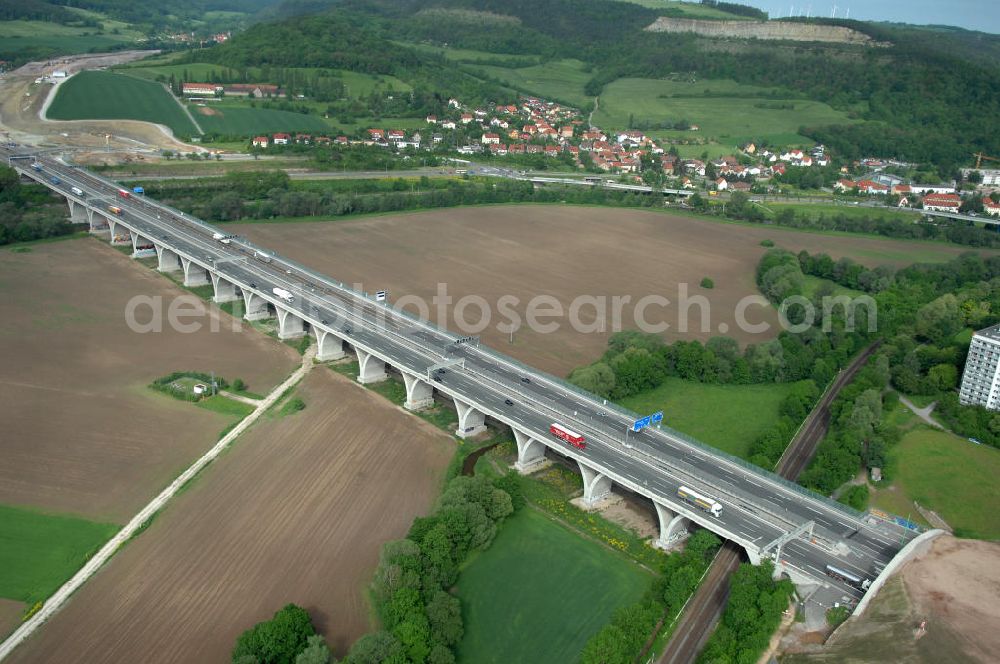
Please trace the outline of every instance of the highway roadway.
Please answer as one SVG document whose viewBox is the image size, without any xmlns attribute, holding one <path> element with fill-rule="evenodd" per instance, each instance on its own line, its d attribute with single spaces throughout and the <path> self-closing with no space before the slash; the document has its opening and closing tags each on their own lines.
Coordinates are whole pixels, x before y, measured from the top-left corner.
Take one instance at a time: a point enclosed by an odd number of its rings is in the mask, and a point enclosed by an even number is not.
<svg viewBox="0 0 1000 664">
<path fill-rule="evenodd" d="M 355 347 L 387 359 L 393 367 L 427 379 L 428 368 L 450 360 L 464 360 L 464 367 L 449 367 L 432 385 L 440 392 L 472 404 L 491 418 L 520 428 L 559 453 L 606 473 L 618 484 L 645 495 L 711 529 L 724 532 L 746 548 L 759 548 L 809 519 L 816 523 L 813 539 L 794 539 L 784 545 L 782 559 L 801 574 L 841 586 L 846 595 L 858 597 L 862 593 L 823 574 L 829 563 L 863 578 L 872 578 L 913 534 L 877 521 L 873 527 L 862 516 L 756 468 L 696 444 L 670 430 L 647 429 L 638 434 L 624 435 L 636 415 L 578 391 L 560 380 L 524 366 L 477 343 L 456 343 L 457 336 L 392 309 L 268 250 L 269 263 L 253 258 L 261 249 L 238 237 L 227 245 L 211 239 L 216 228 L 145 197 L 118 198 L 119 185 L 49 158 L 42 158 L 43 173 L 32 172 L 27 161 L 15 163 L 25 174 L 70 197 L 73 185 L 85 191 L 84 200 L 104 211 L 110 203 L 122 208 L 121 222 L 139 233 L 281 307 L 288 309 L 313 326 L 334 332 Z M 725 506 L 718 520 L 677 500 L 677 488 L 684 483 L 719 500 Z M 554 420 L 587 436 L 585 451 L 551 437 L 547 429 Z M 280 302 L 270 291 L 278 286 L 296 294 L 293 303 Z M 50 176 L 57 175 L 62 182 L 53 184 Z"/>
</svg>

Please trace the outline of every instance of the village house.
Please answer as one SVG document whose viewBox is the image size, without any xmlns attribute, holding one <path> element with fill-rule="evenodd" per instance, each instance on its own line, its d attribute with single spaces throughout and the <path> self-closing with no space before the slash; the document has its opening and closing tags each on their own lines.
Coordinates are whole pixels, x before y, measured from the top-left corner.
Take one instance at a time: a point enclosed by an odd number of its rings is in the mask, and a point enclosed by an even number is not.
<svg viewBox="0 0 1000 664">
<path fill-rule="evenodd" d="M 715 186 L 717 191 L 724 191 L 728 189 L 728 184 L 725 178 L 719 177 L 715 182 Z"/>
<path fill-rule="evenodd" d="M 865 179 L 855 183 L 860 193 L 868 195 L 884 195 L 889 193 L 889 186 L 874 181 L 869 179 Z"/>
<path fill-rule="evenodd" d="M 985 213 L 992 216 L 1000 216 L 1000 203 L 993 202 L 991 198 L 987 197 L 982 200 L 984 211 Z"/>
<path fill-rule="evenodd" d="M 438 120 L 436 115 L 428 115 L 425 119 L 426 123 L 431 124 L 437 124 Z"/>
<path fill-rule="evenodd" d="M 485 145 L 499 145 L 500 141 L 500 137 L 499 134 L 493 133 L 484 133 L 481 138 L 481 142 Z"/>
<path fill-rule="evenodd" d="M 475 117 L 471 114 L 467 113 L 463 113 L 460 118 L 461 124 L 469 124 Z"/>
<path fill-rule="evenodd" d="M 275 133 L 272 138 L 275 145 L 287 145 L 291 139 L 290 135 L 286 133 Z"/>
<path fill-rule="evenodd" d="M 300 144 L 309 145 L 312 141 L 312 136 L 308 134 L 296 134 L 295 139 L 295 143 Z"/>
<path fill-rule="evenodd" d="M 222 87 L 223 91 L 226 96 L 252 96 L 255 98 L 262 98 L 266 96 L 279 96 L 281 92 L 278 86 L 270 84 L 229 84 Z"/>
<path fill-rule="evenodd" d="M 441 125 L 443 129 L 452 130 L 456 129 L 457 126 L 455 122 L 451 120 L 447 120 L 443 122 L 442 121 Z"/>
<path fill-rule="evenodd" d="M 840 192 L 847 192 L 853 190 L 857 185 L 853 180 L 841 178 L 833 186 L 834 189 Z"/>
<path fill-rule="evenodd" d="M 957 212 L 961 204 L 961 198 L 956 194 L 942 194 L 932 193 L 923 197 L 923 208 L 927 210 L 949 212 Z"/>
<path fill-rule="evenodd" d="M 214 84 L 204 83 L 182 83 L 182 92 L 183 96 L 215 96 L 217 91 L 221 91 L 222 87 Z"/>
<path fill-rule="evenodd" d="M 730 191 L 734 191 L 749 192 L 751 189 L 751 185 L 746 182 L 738 181 L 729 184 L 728 188 Z"/>
<path fill-rule="evenodd" d="M 265 136 L 259 136 L 252 139 L 252 143 L 253 147 L 262 148 L 267 148 L 269 144 L 269 139 Z"/>
</svg>

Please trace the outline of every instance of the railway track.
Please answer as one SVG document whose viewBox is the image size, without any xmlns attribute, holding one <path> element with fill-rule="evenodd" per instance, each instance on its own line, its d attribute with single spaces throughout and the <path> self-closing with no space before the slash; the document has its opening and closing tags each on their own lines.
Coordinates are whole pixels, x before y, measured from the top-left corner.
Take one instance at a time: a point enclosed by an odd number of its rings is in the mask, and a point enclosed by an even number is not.
<svg viewBox="0 0 1000 664">
<path fill-rule="evenodd" d="M 739 565 L 741 558 L 741 548 L 727 540 L 712 563 L 703 581 L 689 602 L 658 664 L 690 664 L 695 661 L 721 615 L 729 593 L 729 578 Z M 831 417 L 829 407 L 844 387 L 849 384 L 881 344 L 878 339 L 861 352 L 836 379 L 810 413 L 805 424 L 790 444 L 778 464 L 777 473 L 789 480 L 796 480 L 808 465 L 828 430 Z"/>
</svg>

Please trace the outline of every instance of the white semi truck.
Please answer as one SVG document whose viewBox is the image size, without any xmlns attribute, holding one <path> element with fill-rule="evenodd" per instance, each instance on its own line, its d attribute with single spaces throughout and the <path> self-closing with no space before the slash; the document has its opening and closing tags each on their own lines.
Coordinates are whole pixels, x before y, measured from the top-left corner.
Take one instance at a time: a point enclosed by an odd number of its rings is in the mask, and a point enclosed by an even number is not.
<svg viewBox="0 0 1000 664">
<path fill-rule="evenodd" d="M 272 293 L 284 301 L 289 303 L 293 301 L 294 297 L 291 292 L 285 289 L 276 287 L 272 289 Z"/>
</svg>

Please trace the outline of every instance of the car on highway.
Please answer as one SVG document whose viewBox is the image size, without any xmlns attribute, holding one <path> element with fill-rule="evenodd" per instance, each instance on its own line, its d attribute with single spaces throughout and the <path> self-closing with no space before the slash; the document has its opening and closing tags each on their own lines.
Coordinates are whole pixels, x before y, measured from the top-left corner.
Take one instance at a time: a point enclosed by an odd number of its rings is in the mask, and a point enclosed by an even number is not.
<svg viewBox="0 0 1000 664">
<path fill-rule="evenodd" d="M 442 382 L 442 378 L 438 375 L 435 375 L 431 378 L 436 382 Z"/>
<path fill-rule="evenodd" d="M 528 377 L 522 377 L 521 380 L 521 382 L 526 383 L 531 383 L 531 379 Z"/>
<path fill-rule="evenodd" d="M 507 398 L 509 399 L 505 399 L 505 404 L 508 406 L 513 406 L 514 404 L 514 403 L 511 399 Z"/>
<path fill-rule="evenodd" d="M 436 370 L 438 374 L 444 374 L 446 373 L 446 369 L 444 368 L 440 368 Z"/>
</svg>

